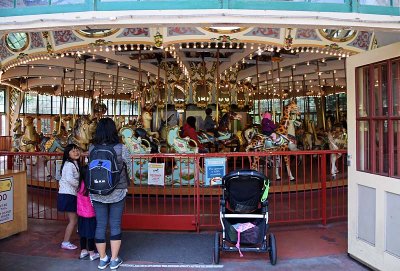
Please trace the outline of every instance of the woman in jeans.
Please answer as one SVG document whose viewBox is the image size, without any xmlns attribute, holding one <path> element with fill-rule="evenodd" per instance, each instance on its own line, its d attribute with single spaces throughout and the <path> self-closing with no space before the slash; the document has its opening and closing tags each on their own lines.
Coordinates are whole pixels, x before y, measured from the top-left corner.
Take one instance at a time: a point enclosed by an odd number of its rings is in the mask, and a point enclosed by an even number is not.
<svg viewBox="0 0 400 271">
<path fill-rule="evenodd" d="M 120 180 L 114 191 L 108 195 L 104 195 L 90 194 L 90 198 L 93 204 L 96 213 L 97 227 L 96 225 L 95 240 L 97 249 L 100 255 L 99 269 L 105 269 L 109 264 L 111 269 L 117 269 L 122 263 L 122 259 L 118 256 L 121 244 L 121 221 L 128 185 L 128 177 L 125 170 L 122 170 Z M 127 149 L 123 144 L 119 143 L 118 133 L 114 121 L 110 118 L 103 118 L 98 123 L 93 141 L 94 145 L 112 145 L 117 155 L 118 168 L 122 169 L 124 162 L 129 163 L 130 156 Z M 108 221 L 110 226 L 111 259 L 106 253 L 106 230 Z M 89 149 L 89 153 L 93 150 L 94 146 L 92 145 Z"/>
</svg>

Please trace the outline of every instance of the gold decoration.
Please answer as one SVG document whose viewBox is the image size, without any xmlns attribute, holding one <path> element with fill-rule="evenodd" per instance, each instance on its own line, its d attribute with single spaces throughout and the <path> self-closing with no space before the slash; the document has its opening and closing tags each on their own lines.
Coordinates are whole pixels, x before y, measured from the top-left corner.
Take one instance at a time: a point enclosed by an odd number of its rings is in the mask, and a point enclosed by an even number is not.
<svg viewBox="0 0 400 271">
<path fill-rule="evenodd" d="M 154 37 L 155 46 L 158 48 L 162 47 L 163 41 L 163 35 L 161 35 L 158 31 Z"/>
</svg>

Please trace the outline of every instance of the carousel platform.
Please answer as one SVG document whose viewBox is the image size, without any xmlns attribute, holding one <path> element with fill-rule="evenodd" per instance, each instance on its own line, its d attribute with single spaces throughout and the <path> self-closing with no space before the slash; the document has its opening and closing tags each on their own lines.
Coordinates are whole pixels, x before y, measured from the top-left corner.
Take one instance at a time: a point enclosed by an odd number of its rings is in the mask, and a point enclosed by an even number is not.
<svg viewBox="0 0 400 271">
<path fill-rule="evenodd" d="M 220 265 L 212 265 L 213 241 L 213 232 L 190 233 L 186 232 L 156 232 L 144 231 L 124 232 L 121 253 L 124 261 L 119 270 L 196 270 L 200 269 L 209 270 L 264 270 L 268 269 L 275 270 L 343 270 L 356 271 L 369 269 L 353 260 L 347 255 L 347 222 L 340 222 L 322 226 L 318 225 L 286 226 L 271 226 L 271 231 L 276 235 L 278 251 L 278 263 L 274 266 L 270 265 L 268 256 L 264 254 L 247 252 L 242 259 L 237 253 L 221 253 Z M 78 260 L 79 250 L 73 251 L 62 250 L 59 245 L 65 226 L 65 222 L 59 221 L 48 221 L 30 218 L 28 231 L 0 240 L 0 270 L 39 270 L 43 271 L 52 270 L 97 270 L 97 262 L 92 262 L 88 260 Z M 78 236 L 74 234 L 72 242 L 79 244 Z"/>
</svg>

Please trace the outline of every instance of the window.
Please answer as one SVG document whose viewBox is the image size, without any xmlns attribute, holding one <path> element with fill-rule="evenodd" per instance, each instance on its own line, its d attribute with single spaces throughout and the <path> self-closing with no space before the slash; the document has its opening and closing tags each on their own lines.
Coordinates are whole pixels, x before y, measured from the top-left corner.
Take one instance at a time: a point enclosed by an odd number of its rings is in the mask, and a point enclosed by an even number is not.
<svg viewBox="0 0 400 271">
<path fill-rule="evenodd" d="M 51 119 L 49 118 L 41 118 L 41 132 L 46 135 L 51 134 Z"/>
<path fill-rule="evenodd" d="M 22 113 L 31 114 L 37 114 L 37 101 L 38 95 L 35 93 L 25 93 L 24 103 L 22 107 L 21 106 L 21 111 Z"/>
<path fill-rule="evenodd" d="M 29 43 L 28 34 L 26 33 L 10 33 L 6 35 L 6 45 L 11 51 L 18 52 L 22 51 L 26 49 Z"/>
<path fill-rule="evenodd" d="M 6 113 L 6 92 L 4 88 L 0 88 L 0 114 L 2 113 Z"/>
<path fill-rule="evenodd" d="M 356 73 L 356 82 L 357 88 L 356 92 L 357 104 L 356 118 L 357 130 L 357 170 L 363 171 L 379 175 L 394 177 L 400 177 L 400 158 L 399 154 L 400 146 L 400 112 L 399 97 L 400 89 L 399 85 L 400 75 L 400 59 L 396 59 L 357 68 Z"/>
<path fill-rule="evenodd" d="M 59 96 L 52 96 L 52 114 L 57 115 L 60 113 L 60 103 L 61 97 Z"/>
<path fill-rule="evenodd" d="M 52 104 L 51 100 L 51 96 L 45 95 L 38 95 L 39 103 L 39 114 L 50 114 L 52 113 L 51 108 Z"/>
</svg>

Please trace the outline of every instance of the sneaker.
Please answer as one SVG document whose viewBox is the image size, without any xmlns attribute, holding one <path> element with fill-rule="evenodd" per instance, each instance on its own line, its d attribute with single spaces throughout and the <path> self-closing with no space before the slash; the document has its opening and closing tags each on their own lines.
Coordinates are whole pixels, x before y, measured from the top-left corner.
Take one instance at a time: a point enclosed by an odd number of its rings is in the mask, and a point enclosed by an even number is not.
<svg viewBox="0 0 400 271">
<path fill-rule="evenodd" d="M 98 268 L 103 270 L 103 269 L 107 268 L 107 267 L 110 263 L 110 259 L 107 255 L 107 260 L 104 261 L 100 259 L 98 266 Z"/>
<path fill-rule="evenodd" d="M 89 254 L 87 251 L 82 251 L 80 254 L 79 259 L 83 259 L 87 257 Z"/>
<path fill-rule="evenodd" d="M 73 250 L 77 249 L 77 246 L 76 246 L 69 242 L 62 242 L 61 247 L 62 249 Z"/>
<path fill-rule="evenodd" d="M 111 261 L 110 265 L 110 269 L 112 270 L 116 269 L 123 263 L 122 259 L 118 257 L 117 259 Z"/>
<path fill-rule="evenodd" d="M 93 261 L 100 258 L 100 257 L 99 253 L 95 253 L 92 255 L 90 255 L 90 261 Z"/>
</svg>

